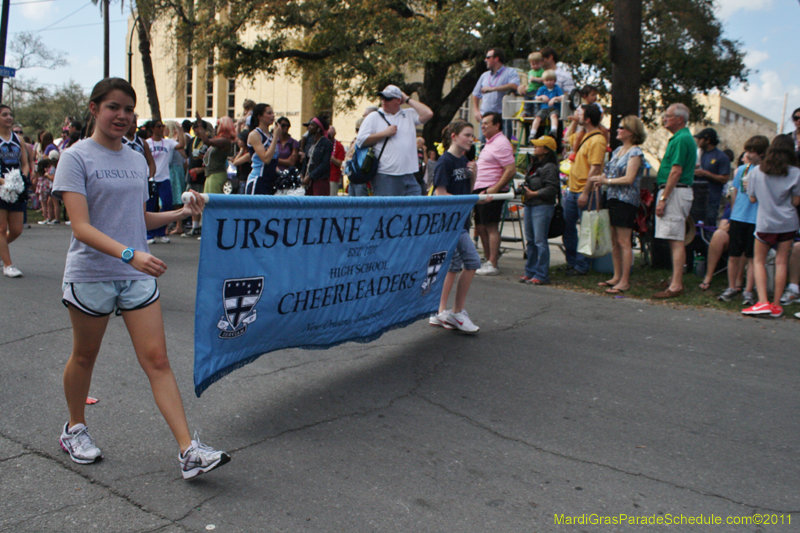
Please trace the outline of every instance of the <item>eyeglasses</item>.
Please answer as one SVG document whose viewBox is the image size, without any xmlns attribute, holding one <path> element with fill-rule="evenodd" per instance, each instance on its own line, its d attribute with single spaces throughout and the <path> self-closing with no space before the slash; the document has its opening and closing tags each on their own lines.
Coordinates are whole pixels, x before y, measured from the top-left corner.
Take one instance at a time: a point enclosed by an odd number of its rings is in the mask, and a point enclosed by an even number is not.
<svg viewBox="0 0 800 533">
<path fill-rule="evenodd" d="M 23 133 L 23 131 L 21 130 L 13 130 L 13 134 L 14 133 L 18 135 L 22 135 Z"/>
<path fill-rule="evenodd" d="M 796 121 L 800 120 L 800 116 L 794 116 L 792 117 L 793 121 Z"/>
<path fill-rule="evenodd" d="M 494 56 L 492 55 L 488 55 L 490 56 L 486 56 L 485 59 L 486 60 L 488 60 L 494 58 Z"/>
</svg>

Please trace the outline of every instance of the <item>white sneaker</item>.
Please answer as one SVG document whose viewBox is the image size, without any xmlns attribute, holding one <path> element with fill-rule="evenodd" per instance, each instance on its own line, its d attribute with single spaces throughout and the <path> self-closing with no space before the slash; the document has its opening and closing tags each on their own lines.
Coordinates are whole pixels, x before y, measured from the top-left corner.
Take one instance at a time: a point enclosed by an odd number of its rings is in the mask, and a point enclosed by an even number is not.
<svg viewBox="0 0 800 533">
<path fill-rule="evenodd" d="M 787 287 L 780 299 L 780 305 L 788 305 L 796 302 L 800 302 L 800 294 L 799 294 L 788 288 Z"/>
<path fill-rule="evenodd" d="M 47 225 L 49 222 L 49 220 L 42 220 L 37 222 L 38 225 Z"/>
<path fill-rule="evenodd" d="M 3 266 L 3 274 L 7 277 L 13 278 L 22 277 L 22 272 L 14 266 L 10 265 L 11 266 Z"/>
<path fill-rule="evenodd" d="M 163 237 L 159 237 L 159 241 L 163 244 L 167 244 L 171 241 L 170 240 L 168 236 L 161 236 Z"/>
<path fill-rule="evenodd" d="M 454 313 L 449 311 L 446 319 L 448 324 L 461 331 L 469 333 L 475 333 L 479 331 L 479 327 L 474 324 L 470 319 L 466 310 L 462 310 L 460 313 Z"/>
<path fill-rule="evenodd" d="M 69 421 L 64 426 L 60 440 L 61 448 L 70 455 L 71 459 L 76 463 L 81 464 L 88 464 L 93 463 L 103 458 L 101 450 L 95 445 L 93 440 L 84 424 L 77 424 L 68 431 Z"/>
<path fill-rule="evenodd" d="M 429 319 L 429 324 L 433 326 L 442 327 L 446 329 L 451 330 L 456 328 L 447 322 L 447 317 L 450 312 L 448 309 L 440 313 L 431 315 Z"/>
<path fill-rule="evenodd" d="M 149 238 L 151 239 L 147 239 L 146 243 L 149 245 L 157 243 L 156 242 L 154 238 Z"/>
<path fill-rule="evenodd" d="M 476 271 L 476 274 L 482 276 L 491 276 L 498 275 L 500 271 L 490 263 L 486 263 L 486 264 Z"/>
<path fill-rule="evenodd" d="M 190 448 L 183 453 L 179 454 L 179 460 L 181 467 L 182 475 L 184 479 L 189 479 L 203 473 L 205 473 L 225 464 L 230 461 L 230 455 L 223 451 L 216 450 L 204 444 L 200 443 L 195 432 L 195 437 Z"/>
</svg>

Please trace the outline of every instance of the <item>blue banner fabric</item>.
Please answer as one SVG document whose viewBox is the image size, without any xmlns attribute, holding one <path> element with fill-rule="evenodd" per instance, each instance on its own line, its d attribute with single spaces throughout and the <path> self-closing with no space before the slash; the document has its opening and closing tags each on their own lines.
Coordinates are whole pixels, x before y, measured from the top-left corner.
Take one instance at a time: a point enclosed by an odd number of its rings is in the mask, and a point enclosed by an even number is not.
<svg viewBox="0 0 800 533">
<path fill-rule="evenodd" d="M 467 228 L 470 212 L 478 196 L 330 198 L 318 197 L 212 195 L 204 213 L 196 298 L 194 384 L 197 397 L 216 380 L 269 352 L 294 347 L 321 349 L 349 341 L 370 342 L 392 328 L 402 327 L 437 311 L 443 281 L 459 236 Z"/>
</svg>

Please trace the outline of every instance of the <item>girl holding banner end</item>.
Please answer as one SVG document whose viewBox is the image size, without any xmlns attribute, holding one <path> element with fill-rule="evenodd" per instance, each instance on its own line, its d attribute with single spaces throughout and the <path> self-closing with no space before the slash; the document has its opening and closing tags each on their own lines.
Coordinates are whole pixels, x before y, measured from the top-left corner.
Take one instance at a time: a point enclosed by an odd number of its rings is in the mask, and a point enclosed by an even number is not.
<svg viewBox="0 0 800 533">
<path fill-rule="evenodd" d="M 180 447 L 179 461 L 184 480 L 209 471 L 228 462 L 231 457 L 191 438 L 179 390 L 167 357 L 163 320 L 156 279 L 166 271 L 167 264 L 150 254 L 145 239 L 146 231 L 203 212 L 204 200 L 193 190 L 191 200 L 178 210 L 158 213 L 145 212 L 144 205 L 148 198 L 148 166 L 141 155 L 124 147 L 121 140 L 133 120 L 136 95 L 130 83 L 118 78 L 106 78 L 95 86 L 90 97 L 90 137 L 63 154 L 53 184 L 53 195 L 62 198 L 72 222 L 73 236 L 67 256 L 63 284 L 63 301 L 68 308 L 73 330 L 73 348 L 62 378 L 70 417 L 60 436 L 61 447 L 78 464 L 90 464 L 103 458 L 102 453 L 87 430 L 84 411 L 94 366 L 111 313 L 115 311 L 123 317 L 139 362 L 148 377 L 156 403 Z"/>
<path fill-rule="evenodd" d="M 467 294 L 477 269 L 481 267 L 479 255 L 469 234 L 470 220 L 468 216 L 461 234 L 444 281 L 438 313 L 430 316 L 429 324 L 451 330 L 456 329 L 469 333 L 477 333 L 480 329 L 470 319 L 464 307 Z M 438 160 L 434 174 L 434 195 L 455 195 L 472 194 L 477 168 L 476 163 L 467 161 L 465 154 L 474 143 L 474 127 L 466 121 L 459 120 L 451 123 L 443 131 L 443 145 L 447 150 Z M 449 295 L 460 271 L 458 280 L 453 310 L 446 310 Z M 479 203 L 492 200 L 490 196 Z"/>
</svg>

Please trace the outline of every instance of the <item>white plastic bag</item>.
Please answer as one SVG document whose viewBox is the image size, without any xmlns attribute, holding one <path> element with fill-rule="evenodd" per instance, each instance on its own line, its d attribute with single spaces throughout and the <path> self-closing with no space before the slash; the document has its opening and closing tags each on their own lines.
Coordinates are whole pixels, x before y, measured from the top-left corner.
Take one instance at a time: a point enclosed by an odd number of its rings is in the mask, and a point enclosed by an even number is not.
<svg viewBox="0 0 800 533">
<path fill-rule="evenodd" d="M 609 213 L 607 209 L 599 209 L 599 201 L 597 201 L 598 209 L 594 210 L 587 210 L 582 213 L 578 247 L 577 251 L 586 257 L 593 258 L 602 257 L 612 252 L 611 231 Z M 592 198 L 590 197 L 589 205 L 592 206 Z"/>
</svg>

